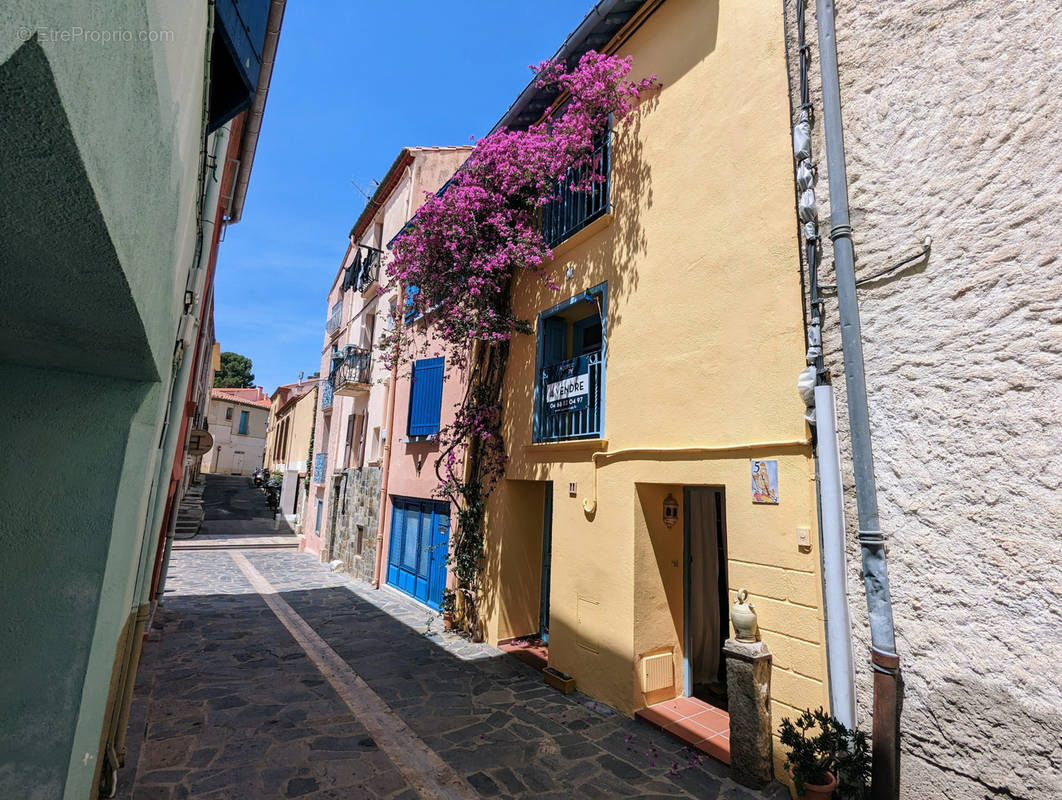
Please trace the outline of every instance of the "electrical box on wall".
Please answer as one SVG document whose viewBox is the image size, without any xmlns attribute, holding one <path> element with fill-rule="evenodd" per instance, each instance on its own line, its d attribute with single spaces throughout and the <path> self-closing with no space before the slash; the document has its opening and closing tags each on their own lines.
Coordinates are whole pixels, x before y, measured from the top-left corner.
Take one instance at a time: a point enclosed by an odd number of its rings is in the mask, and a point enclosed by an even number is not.
<svg viewBox="0 0 1062 800">
<path fill-rule="evenodd" d="M 797 527 L 797 537 L 798 547 L 802 549 L 811 549 L 810 527 Z"/>
</svg>

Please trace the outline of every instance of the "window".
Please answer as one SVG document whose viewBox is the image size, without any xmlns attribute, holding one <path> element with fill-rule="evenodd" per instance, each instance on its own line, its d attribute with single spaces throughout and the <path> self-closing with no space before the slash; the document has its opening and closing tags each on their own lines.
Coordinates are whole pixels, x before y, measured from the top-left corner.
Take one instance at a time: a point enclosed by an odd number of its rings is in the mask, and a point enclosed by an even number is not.
<svg viewBox="0 0 1062 800">
<path fill-rule="evenodd" d="M 326 334 L 330 335 L 336 332 L 340 327 L 342 319 L 342 301 L 341 299 L 332 306 L 329 317 L 326 324 Z"/>
<path fill-rule="evenodd" d="M 605 321 L 602 316 L 606 309 L 607 285 L 602 284 L 540 313 L 538 324 L 533 441 L 540 442 L 601 437 L 603 431 L 605 351 Z"/>
<path fill-rule="evenodd" d="M 407 434 L 412 437 L 429 436 L 439 433 L 441 410 L 444 358 L 434 358 L 417 360 L 413 366 L 413 374 L 411 382 Z"/>
<path fill-rule="evenodd" d="M 373 428 L 371 451 L 371 455 L 370 460 L 374 462 L 378 460 L 380 455 L 381 435 L 381 429 L 378 425 Z"/>
<path fill-rule="evenodd" d="M 225 419 L 230 421 L 233 417 L 233 408 L 230 407 L 226 409 L 225 414 Z"/>
<path fill-rule="evenodd" d="M 358 466 L 359 454 L 361 443 L 361 432 L 363 415 L 353 414 L 348 415 L 344 458 L 343 463 L 346 468 L 354 468 Z"/>
<path fill-rule="evenodd" d="M 238 430 L 238 434 L 245 435 L 248 433 L 248 424 L 249 412 L 245 410 L 241 410 Z"/>
</svg>

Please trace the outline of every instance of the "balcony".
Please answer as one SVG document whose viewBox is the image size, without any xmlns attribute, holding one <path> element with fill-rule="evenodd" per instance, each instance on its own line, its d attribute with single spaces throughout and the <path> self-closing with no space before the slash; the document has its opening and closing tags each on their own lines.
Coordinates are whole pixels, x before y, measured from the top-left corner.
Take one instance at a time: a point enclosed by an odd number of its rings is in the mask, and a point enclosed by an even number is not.
<svg viewBox="0 0 1062 800">
<path fill-rule="evenodd" d="M 577 186 L 585 179 L 588 173 L 587 168 L 569 170 L 563 179 L 558 182 L 555 199 L 543 207 L 541 227 L 543 237 L 547 246 L 553 248 L 609 211 L 611 164 L 610 142 L 611 128 L 604 130 L 590 159 L 595 171 L 604 177 L 604 182 L 595 183 L 587 190 L 572 189 L 573 184 Z"/>
<path fill-rule="evenodd" d="M 597 351 L 540 369 L 534 421 L 534 442 L 539 443 L 581 439 L 601 438 L 603 414 L 602 379 L 602 352 Z"/>
<path fill-rule="evenodd" d="M 348 347 L 341 359 L 335 361 L 329 381 L 332 389 L 336 395 L 352 397 L 368 393 L 371 387 L 371 349 Z"/>
</svg>

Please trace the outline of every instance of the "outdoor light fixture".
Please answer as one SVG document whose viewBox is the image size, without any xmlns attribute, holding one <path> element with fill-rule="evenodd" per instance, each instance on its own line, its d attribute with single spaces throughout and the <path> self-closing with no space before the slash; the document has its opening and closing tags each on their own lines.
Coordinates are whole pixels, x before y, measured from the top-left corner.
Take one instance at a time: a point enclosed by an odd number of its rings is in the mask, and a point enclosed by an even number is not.
<svg viewBox="0 0 1062 800">
<path fill-rule="evenodd" d="M 679 504 L 670 492 L 663 502 L 663 519 L 664 523 L 669 529 L 673 527 L 678 520 L 679 514 Z"/>
</svg>

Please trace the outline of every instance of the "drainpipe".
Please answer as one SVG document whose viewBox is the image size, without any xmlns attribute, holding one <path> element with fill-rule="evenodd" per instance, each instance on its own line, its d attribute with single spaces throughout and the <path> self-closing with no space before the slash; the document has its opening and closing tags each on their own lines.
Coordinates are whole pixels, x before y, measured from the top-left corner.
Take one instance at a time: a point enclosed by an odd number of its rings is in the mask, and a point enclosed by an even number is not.
<svg viewBox="0 0 1062 800">
<path fill-rule="evenodd" d="M 871 800 L 896 800 L 899 796 L 899 701 L 902 688 L 895 638 L 887 570 L 884 536 L 880 528 L 873 463 L 859 315 L 854 272 L 854 251 L 849 213 L 833 0 L 816 0 L 831 217 L 830 236 L 833 246 L 843 352 L 859 526 L 858 537 L 860 543 L 871 634 L 871 657 L 874 673 L 873 696 L 873 760 Z"/>
<path fill-rule="evenodd" d="M 856 725 L 856 708 L 854 688 L 854 666 L 847 586 L 847 563 L 845 543 L 845 522 L 843 510 L 843 494 L 833 386 L 822 384 L 814 388 L 816 424 L 816 461 L 819 502 L 819 527 L 821 540 L 824 625 L 826 633 L 830 707 L 833 715 L 851 729 Z"/>
</svg>

